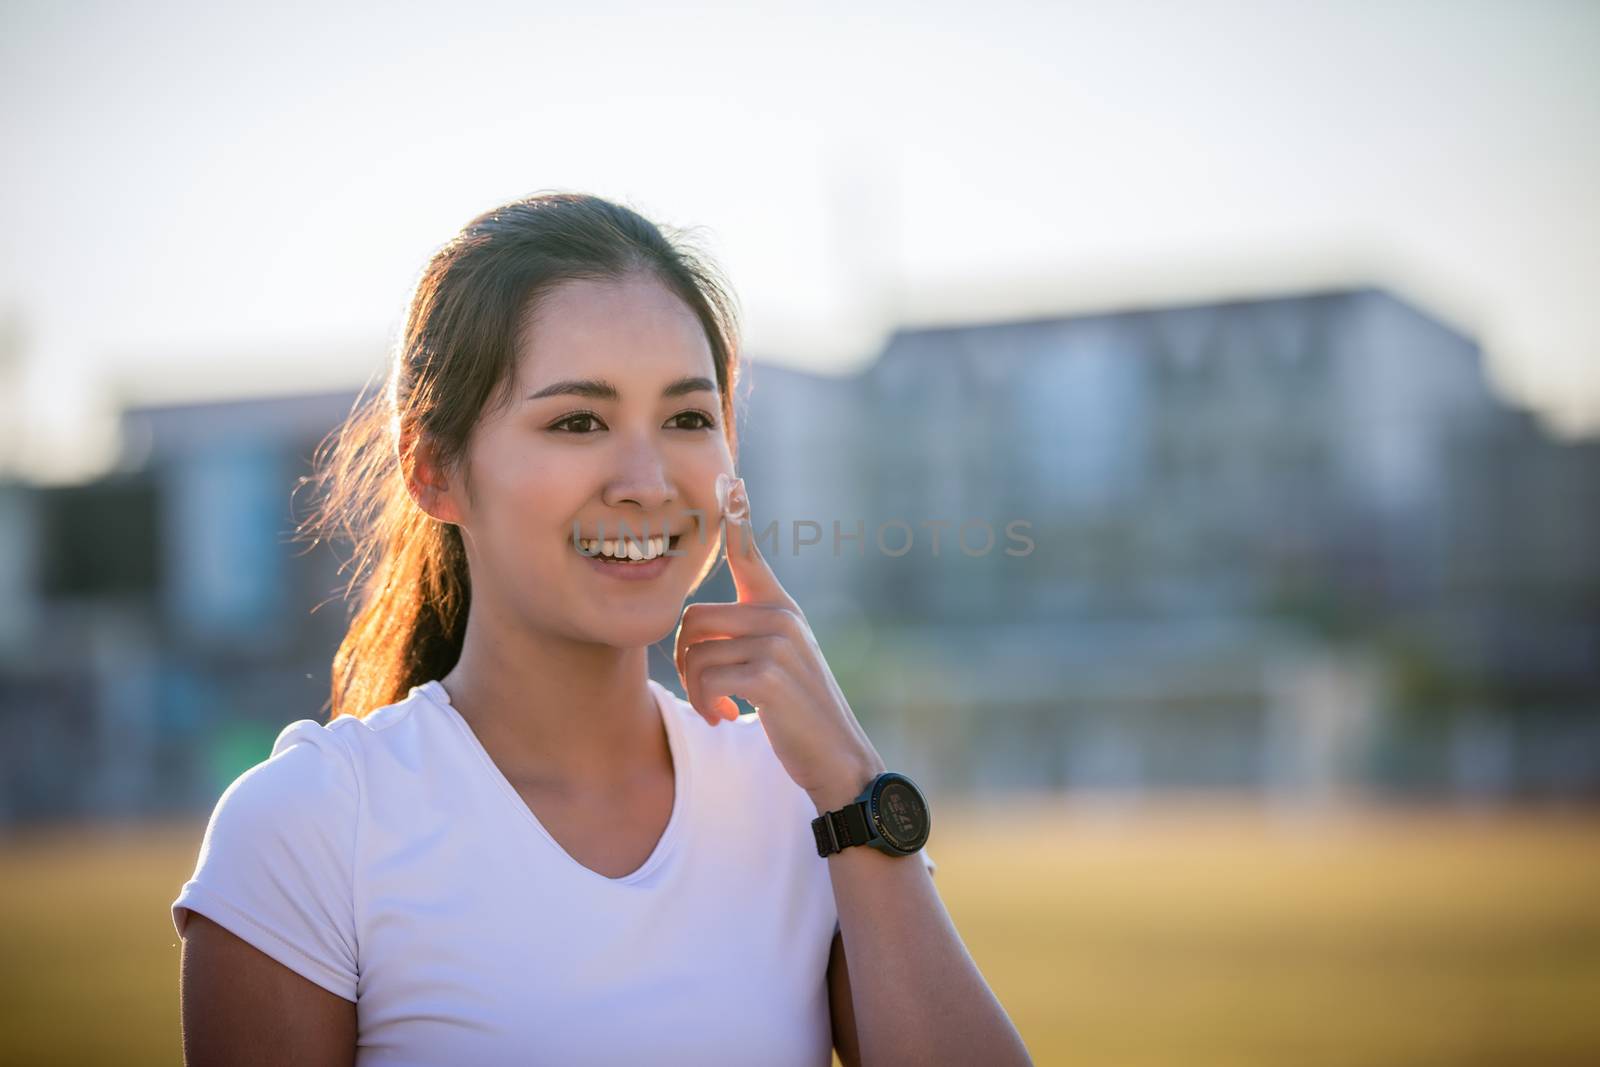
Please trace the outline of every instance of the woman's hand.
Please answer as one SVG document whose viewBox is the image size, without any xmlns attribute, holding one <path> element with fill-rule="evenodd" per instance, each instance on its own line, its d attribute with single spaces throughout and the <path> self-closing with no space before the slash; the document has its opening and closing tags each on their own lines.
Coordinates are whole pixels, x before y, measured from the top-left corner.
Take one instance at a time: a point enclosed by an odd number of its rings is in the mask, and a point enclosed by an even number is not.
<svg viewBox="0 0 1600 1067">
<path fill-rule="evenodd" d="M 689 702 L 713 725 L 738 716 L 738 707 L 729 697 L 735 693 L 755 706 L 776 755 L 793 780 L 825 811 L 848 803 L 885 767 L 840 690 L 798 604 L 784 590 L 757 546 L 741 479 L 734 482 L 724 516 L 727 557 L 738 595 L 736 603 L 693 603 L 684 610 L 676 640 L 675 659 Z"/>
</svg>

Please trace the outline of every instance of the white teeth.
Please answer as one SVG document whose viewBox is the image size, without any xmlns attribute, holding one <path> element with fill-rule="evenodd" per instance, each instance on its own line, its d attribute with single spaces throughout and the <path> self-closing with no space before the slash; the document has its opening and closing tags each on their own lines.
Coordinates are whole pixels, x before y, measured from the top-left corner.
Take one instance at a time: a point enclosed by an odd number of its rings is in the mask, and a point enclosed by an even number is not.
<svg viewBox="0 0 1600 1067">
<path fill-rule="evenodd" d="M 579 544 L 584 552 L 592 556 L 598 554 L 620 559 L 639 561 L 653 559 L 663 554 L 667 546 L 667 539 L 659 536 L 652 536 L 642 545 L 634 539 L 608 540 L 599 543 L 594 539 L 580 539 Z"/>
</svg>

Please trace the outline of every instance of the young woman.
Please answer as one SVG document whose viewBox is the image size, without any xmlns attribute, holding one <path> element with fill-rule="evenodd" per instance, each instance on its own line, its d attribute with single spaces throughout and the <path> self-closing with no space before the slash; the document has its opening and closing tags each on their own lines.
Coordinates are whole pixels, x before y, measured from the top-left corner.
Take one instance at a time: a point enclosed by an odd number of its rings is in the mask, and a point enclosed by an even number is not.
<svg viewBox="0 0 1600 1067">
<path fill-rule="evenodd" d="M 362 604 L 335 658 L 330 720 L 290 722 L 266 759 L 233 781 L 212 813 L 195 872 L 171 907 L 182 946 L 182 1021 L 188 1064 L 828 1064 L 834 1047 L 845 1064 L 1028 1063 L 1023 1044 L 962 944 L 932 884 L 927 851 L 838 846 L 813 819 L 850 806 L 887 769 L 834 681 L 802 614 L 759 553 L 735 464 L 736 323 L 730 295 L 704 258 L 633 211 L 590 195 L 542 194 L 483 213 L 436 253 L 417 284 L 386 390 L 358 407 L 318 466 L 325 494 L 308 530 L 352 539 Z M 674 630 L 684 700 L 648 677 L 647 649 Z M 738 602 L 683 606 L 724 550 Z M 757 708 L 741 716 L 732 694 Z"/>
</svg>

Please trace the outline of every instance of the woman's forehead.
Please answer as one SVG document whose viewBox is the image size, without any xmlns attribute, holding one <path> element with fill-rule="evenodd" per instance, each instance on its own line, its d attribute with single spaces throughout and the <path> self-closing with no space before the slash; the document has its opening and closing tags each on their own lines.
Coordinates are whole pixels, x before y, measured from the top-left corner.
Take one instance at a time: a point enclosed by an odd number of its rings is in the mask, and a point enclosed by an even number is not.
<svg viewBox="0 0 1600 1067">
<path fill-rule="evenodd" d="M 610 379 L 626 396 L 626 390 L 688 375 L 714 377 L 712 352 L 700 320 L 679 297 L 651 275 L 632 275 L 619 279 L 579 279 L 564 281 L 552 289 L 527 314 L 518 335 L 518 376 L 528 391 L 536 391 L 561 379 L 588 378 Z"/>
</svg>

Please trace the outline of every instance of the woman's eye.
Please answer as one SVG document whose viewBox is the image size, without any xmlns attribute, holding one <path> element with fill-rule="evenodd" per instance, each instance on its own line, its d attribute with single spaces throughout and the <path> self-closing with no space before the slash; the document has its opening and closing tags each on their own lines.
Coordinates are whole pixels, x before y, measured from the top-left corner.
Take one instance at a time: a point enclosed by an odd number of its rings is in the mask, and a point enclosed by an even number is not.
<svg viewBox="0 0 1600 1067">
<path fill-rule="evenodd" d="M 700 420 L 701 425 L 680 426 L 681 429 L 709 429 L 714 428 L 715 424 L 713 420 L 702 412 L 696 411 L 690 411 L 674 416 L 674 420 L 687 418 Z"/>
<path fill-rule="evenodd" d="M 551 429 L 560 429 L 564 427 L 570 427 L 574 424 L 585 424 L 593 423 L 598 424 L 598 419 L 592 413 L 579 413 L 567 417 L 552 425 Z M 578 429 L 569 429 L 565 432 L 580 433 L 587 433 L 593 431 Z"/>
</svg>

